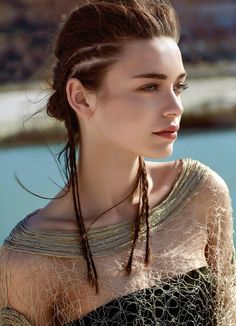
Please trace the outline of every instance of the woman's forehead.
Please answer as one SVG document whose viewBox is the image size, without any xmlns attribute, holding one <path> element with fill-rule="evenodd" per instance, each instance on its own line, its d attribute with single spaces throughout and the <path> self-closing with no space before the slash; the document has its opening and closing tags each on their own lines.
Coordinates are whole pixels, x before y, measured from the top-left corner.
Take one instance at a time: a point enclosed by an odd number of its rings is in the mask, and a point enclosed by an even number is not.
<svg viewBox="0 0 236 326">
<path fill-rule="evenodd" d="M 155 74 L 171 75 L 169 74 L 179 75 L 184 73 L 184 69 L 181 54 L 179 48 L 177 44 L 173 39 L 165 37 L 158 37 L 148 40 L 138 40 L 132 41 L 124 46 L 124 49 L 118 61 L 111 68 L 108 73 L 108 79 L 110 75 L 116 75 L 117 77 L 121 76 L 129 78 L 135 78 L 142 74 Z"/>
</svg>

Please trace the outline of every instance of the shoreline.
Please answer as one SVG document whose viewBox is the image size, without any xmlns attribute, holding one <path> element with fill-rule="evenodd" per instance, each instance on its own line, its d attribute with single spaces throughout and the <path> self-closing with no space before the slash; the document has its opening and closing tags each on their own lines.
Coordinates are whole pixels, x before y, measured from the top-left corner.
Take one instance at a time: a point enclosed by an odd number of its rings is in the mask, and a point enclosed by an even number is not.
<svg viewBox="0 0 236 326">
<path fill-rule="evenodd" d="M 233 112 L 220 112 L 220 114 L 207 114 L 206 116 L 193 114 L 188 114 L 184 115 L 181 121 L 181 125 L 180 132 L 181 136 L 187 134 L 203 133 L 207 132 L 208 133 L 218 131 L 227 131 L 236 130 L 236 108 L 234 108 Z M 9 135 L 0 139 L 0 149 L 15 148 L 30 146 L 58 144 L 66 142 L 66 131 L 64 127 L 56 125 L 47 129 L 42 130 L 38 129 L 32 130 L 24 130 L 14 134 Z"/>
<path fill-rule="evenodd" d="M 0 147 L 13 147 L 42 144 L 45 143 L 58 143 L 65 139 L 66 133 L 63 123 L 57 121 L 46 114 L 46 104 L 48 99 L 52 92 L 47 84 L 41 81 L 34 81 L 30 84 L 26 83 L 0 86 L 0 105 L 1 109 L 0 120 Z M 236 77 L 228 76 L 222 77 L 214 77 L 210 76 L 209 78 L 194 78 L 187 81 L 189 87 L 187 91 L 183 93 L 182 98 L 184 113 L 181 122 L 181 130 L 191 132 L 199 131 L 202 132 L 212 130 L 227 129 L 236 129 L 236 94 L 235 89 Z"/>
</svg>

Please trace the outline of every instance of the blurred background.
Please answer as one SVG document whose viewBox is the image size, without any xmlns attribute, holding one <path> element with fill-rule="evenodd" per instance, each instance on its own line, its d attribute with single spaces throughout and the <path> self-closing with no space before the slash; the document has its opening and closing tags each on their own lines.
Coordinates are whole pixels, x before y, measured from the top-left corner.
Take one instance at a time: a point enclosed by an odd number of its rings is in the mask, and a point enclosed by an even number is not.
<svg viewBox="0 0 236 326">
<path fill-rule="evenodd" d="M 55 154 L 63 147 L 64 131 L 63 126 L 46 116 L 44 108 L 50 92 L 49 84 L 52 61 L 53 43 L 61 19 L 81 1 L 69 0 L 65 1 L 47 0 L 0 0 L 0 7 L 0 245 L 14 225 L 28 213 L 45 205 L 48 200 L 43 200 L 29 194 L 18 185 L 15 179 L 15 173 L 27 188 L 40 195 L 52 197 L 59 191 L 55 183 L 63 187 L 63 181 L 59 172 L 51 151 Z M 185 112 L 182 122 L 182 129 L 176 142 L 174 154 L 168 160 L 187 157 L 199 160 L 208 165 L 224 178 L 230 189 L 234 211 L 236 210 L 236 23 L 236 0 L 203 0 L 172 0 L 180 19 L 182 32 L 180 46 L 188 75 L 188 89 L 183 96 Z M 41 113 L 31 117 L 33 113 L 42 108 Z"/>
</svg>

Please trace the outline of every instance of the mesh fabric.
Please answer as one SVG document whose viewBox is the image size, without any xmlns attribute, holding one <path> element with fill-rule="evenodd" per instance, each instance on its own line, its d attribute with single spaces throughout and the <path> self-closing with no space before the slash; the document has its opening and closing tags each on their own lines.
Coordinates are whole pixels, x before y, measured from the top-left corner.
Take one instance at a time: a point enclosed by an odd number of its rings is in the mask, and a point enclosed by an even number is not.
<svg viewBox="0 0 236 326">
<path fill-rule="evenodd" d="M 127 277 L 124 272 L 132 241 L 134 222 L 132 218 L 122 223 L 91 229 L 89 239 L 98 274 L 99 290 L 97 295 L 87 282 L 86 265 L 82 257 L 79 239 L 76 231 L 33 231 L 28 228 L 28 222 L 33 213 L 20 221 L 5 240 L 0 252 L 0 326 L 26 326 L 119 325 L 188 325 L 210 325 L 225 326 L 236 325 L 236 286 L 231 202 L 227 186 L 221 178 L 209 168 L 199 162 L 184 158 L 182 171 L 167 198 L 150 210 L 152 260 L 148 267 L 144 267 L 143 262 L 145 243 L 145 224 L 142 225 L 140 237 L 134 253 L 132 273 Z"/>
</svg>

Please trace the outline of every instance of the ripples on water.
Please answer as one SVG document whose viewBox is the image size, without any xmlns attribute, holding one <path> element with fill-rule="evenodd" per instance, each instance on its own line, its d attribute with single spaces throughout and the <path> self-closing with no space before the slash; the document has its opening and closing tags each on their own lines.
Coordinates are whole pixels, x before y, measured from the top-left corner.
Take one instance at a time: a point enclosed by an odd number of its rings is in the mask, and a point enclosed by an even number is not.
<svg viewBox="0 0 236 326">
<path fill-rule="evenodd" d="M 55 163 L 49 151 L 46 146 L 37 146 L 33 147 L 28 147 L 5 150 L 0 150 L 0 215 L 0 244 L 13 226 L 29 212 L 45 205 L 48 202 L 33 196 L 21 189 L 16 182 L 14 177 L 15 172 L 25 185 L 32 191 L 47 197 L 52 197 L 58 192 L 58 188 L 52 183 L 49 178 L 63 186 L 62 180 Z M 236 142 L 236 131 L 224 131 L 219 132 L 201 133 L 195 134 L 185 133 L 179 137 L 175 144 L 174 154 L 170 158 L 171 160 L 183 157 L 190 157 L 198 160 L 208 165 L 223 177 L 228 185 L 231 193 L 234 211 L 236 211 L 236 150 L 235 146 Z M 56 154 L 58 147 L 54 146 L 51 148 Z"/>
</svg>

